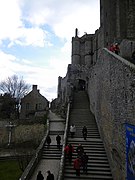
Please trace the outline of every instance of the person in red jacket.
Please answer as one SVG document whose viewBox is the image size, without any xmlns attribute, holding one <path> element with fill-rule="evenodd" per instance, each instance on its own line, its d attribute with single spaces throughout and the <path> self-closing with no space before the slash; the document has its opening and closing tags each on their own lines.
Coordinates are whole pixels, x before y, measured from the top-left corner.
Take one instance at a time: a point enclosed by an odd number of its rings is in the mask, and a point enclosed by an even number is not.
<svg viewBox="0 0 135 180">
<path fill-rule="evenodd" d="M 80 176 L 80 170 L 81 162 L 79 158 L 77 157 L 74 161 L 74 168 L 76 171 L 76 176 Z"/>
<path fill-rule="evenodd" d="M 68 157 L 70 164 L 72 160 L 72 155 L 74 151 L 74 149 L 72 145 L 70 144 L 68 144 L 65 148 L 64 150 Z"/>
<path fill-rule="evenodd" d="M 120 49 L 117 42 L 116 44 L 115 42 L 114 50 L 115 54 L 119 55 L 120 51 Z"/>
<path fill-rule="evenodd" d="M 115 48 L 114 44 L 111 44 L 109 48 L 109 49 L 111 52 L 115 52 Z"/>
</svg>

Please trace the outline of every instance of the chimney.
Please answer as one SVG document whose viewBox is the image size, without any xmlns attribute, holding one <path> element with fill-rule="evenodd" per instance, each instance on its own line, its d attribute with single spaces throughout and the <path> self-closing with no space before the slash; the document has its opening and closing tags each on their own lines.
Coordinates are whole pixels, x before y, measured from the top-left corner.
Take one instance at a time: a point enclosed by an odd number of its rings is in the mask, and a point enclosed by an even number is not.
<svg viewBox="0 0 135 180">
<path fill-rule="evenodd" d="M 37 90 L 37 85 L 33 85 L 33 90 Z"/>
<path fill-rule="evenodd" d="M 75 32 L 75 37 L 78 37 L 78 29 L 76 27 Z"/>
</svg>

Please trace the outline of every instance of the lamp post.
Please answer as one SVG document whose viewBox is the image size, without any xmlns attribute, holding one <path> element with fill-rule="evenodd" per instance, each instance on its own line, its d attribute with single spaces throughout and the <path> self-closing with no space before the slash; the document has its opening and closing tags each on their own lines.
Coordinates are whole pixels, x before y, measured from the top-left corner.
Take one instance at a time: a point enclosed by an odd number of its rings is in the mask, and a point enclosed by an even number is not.
<svg viewBox="0 0 135 180">
<path fill-rule="evenodd" d="M 17 125 L 12 124 L 12 122 L 9 122 L 8 126 L 7 124 L 6 127 L 8 131 L 8 148 L 11 144 L 12 140 L 12 132 L 13 128 Z"/>
</svg>

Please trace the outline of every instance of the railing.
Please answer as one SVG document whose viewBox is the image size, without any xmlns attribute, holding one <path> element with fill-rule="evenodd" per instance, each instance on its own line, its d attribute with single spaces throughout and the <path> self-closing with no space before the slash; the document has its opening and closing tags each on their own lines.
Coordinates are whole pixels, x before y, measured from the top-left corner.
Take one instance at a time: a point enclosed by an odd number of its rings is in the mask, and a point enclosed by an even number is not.
<svg viewBox="0 0 135 180">
<path fill-rule="evenodd" d="M 46 134 L 42 140 L 39 146 L 36 151 L 35 155 L 34 155 L 24 171 L 22 175 L 19 180 L 29 180 L 33 173 L 37 165 L 41 158 L 42 154 L 42 150 L 44 145 L 46 141 L 46 138 L 49 133 L 49 120 L 47 120 L 47 129 Z"/>
<path fill-rule="evenodd" d="M 70 107 L 70 103 L 69 103 L 67 108 L 66 121 L 65 129 L 63 141 L 62 153 L 60 163 L 60 167 L 58 176 L 57 180 L 63 180 L 64 171 L 65 161 L 65 154 L 64 149 L 66 145 L 67 141 L 67 135 L 68 131 L 69 119 Z"/>
</svg>

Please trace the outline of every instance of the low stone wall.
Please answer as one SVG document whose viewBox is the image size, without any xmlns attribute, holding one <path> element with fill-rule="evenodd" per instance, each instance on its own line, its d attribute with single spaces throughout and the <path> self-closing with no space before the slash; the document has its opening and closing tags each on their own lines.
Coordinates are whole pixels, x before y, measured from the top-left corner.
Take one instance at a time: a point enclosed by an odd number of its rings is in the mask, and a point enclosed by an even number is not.
<svg viewBox="0 0 135 180">
<path fill-rule="evenodd" d="M 126 175 L 125 162 L 126 164 L 125 155 L 125 142 L 126 144 L 125 137 L 125 123 L 127 123 L 135 125 L 135 69 L 135 65 L 129 62 L 106 49 L 103 49 L 97 61 L 96 65 L 92 68 L 89 79 L 88 88 L 88 93 L 90 101 L 90 108 L 95 116 L 99 129 L 101 135 L 104 142 L 107 153 L 110 163 L 113 175 L 115 180 L 122 179 L 120 180 L 125 180 Z"/>
<path fill-rule="evenodd" d="M 29 180 L 34 171 L 37 166 L 37 165 L 41 158 L 42 154 L 42 150 L 45 142 L 46 142 L 46 138 L 49 133 L 49 122 L 47 119 L 47 130 L 45 135 L 36 151 L 36 152 L 29 163 L 22 175 L 19 180 Z"/>
</svg>

